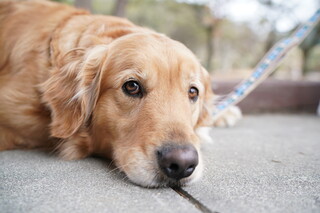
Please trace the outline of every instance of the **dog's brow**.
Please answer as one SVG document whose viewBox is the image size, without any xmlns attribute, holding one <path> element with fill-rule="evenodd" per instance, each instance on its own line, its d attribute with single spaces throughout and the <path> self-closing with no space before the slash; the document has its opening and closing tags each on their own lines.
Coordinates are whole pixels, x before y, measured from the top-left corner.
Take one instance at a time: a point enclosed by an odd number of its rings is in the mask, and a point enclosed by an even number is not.
<svg viewBox="0 0 320 213">
<path fill-rule="evenodd" d="M 201 79 L 199 75 L 195 75 L 191 77 L 191 81 L 190 85 L 192 85 L 198 87 L 198 89 L 202 91 L 204 88 L 203 81 L 202 83 Z"/>
<path fill-rule="evenodd" d="M 121 85 L 124 80 L 127 79 L 131 78 L 135 78 L 142 81 L 145 79 L 146 79 L 146 75 L 139 70 L 137 69 L 127 69 L 122 71 L 116 76 L 115 83 L 117 86 Z"/>
</svg>

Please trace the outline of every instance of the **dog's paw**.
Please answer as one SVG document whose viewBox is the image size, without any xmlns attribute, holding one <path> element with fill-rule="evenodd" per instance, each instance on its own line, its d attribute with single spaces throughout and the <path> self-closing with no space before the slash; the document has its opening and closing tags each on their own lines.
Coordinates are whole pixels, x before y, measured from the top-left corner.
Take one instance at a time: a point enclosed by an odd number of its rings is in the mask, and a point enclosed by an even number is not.
<svg viewBox="0 0 320 213">
<path fill-rule="evenodd" d="M 196 129 L 196 133 L 198 137 L 199 137 L 202 142 L 207 143 L 212 143 L 213 141 L 212 137 L 210 136 L 210 132 L 212 129 L 212 127 L 199 127 Z"/>
<path fill-rule="evenodd" d="M 240 108 L 236 106 L 231 106 L 231 107 L 216 119 L 213 124 L 214 127 L 231 127 L 235 125 L 242 117 L 242 114 Z"/>
</svg>

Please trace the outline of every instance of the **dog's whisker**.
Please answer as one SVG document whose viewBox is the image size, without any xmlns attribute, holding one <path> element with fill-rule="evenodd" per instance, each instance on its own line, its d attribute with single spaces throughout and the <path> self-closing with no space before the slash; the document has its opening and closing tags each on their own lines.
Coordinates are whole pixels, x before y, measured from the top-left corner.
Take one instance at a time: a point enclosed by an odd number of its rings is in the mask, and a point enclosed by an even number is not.
<svg viewBox="0 0 320 213">
<path fill-rule="evenodd" d="M 109 168 L 113 165 L 114 161 L 114 159 L 112 159 L 109 163 L 107 167 Z"/>
<path fill-rule="evenodd" d="M 109 171 L 108 172 L 108 173 L 112 173 L 118 171 L 122 172 L 121 171 L 121 168 L 119 167 L 117 167 Z"/>
<path fill-rule="evenodd" d="M 130 180 L 125 174 L 124 177 L 120 180 L 122 181 L 126 181 Z"/>
<path fill-rule="evenodd" d="M 154 187 L 155 184 L 159 184 L 159 177 L 160 173 L 156 170 L 154 172 L 154 177 L 152 179 L 150 186 L 153 187 Z"/>
<path fill-rule="evenodd" d="M 110 173 L 118 171 L 118 173 L 121 173 L 123 169 L 131 165 L 131 162 L 128 163 L 124 165 L 119 166 L 107 172 Z"/>
</svg>

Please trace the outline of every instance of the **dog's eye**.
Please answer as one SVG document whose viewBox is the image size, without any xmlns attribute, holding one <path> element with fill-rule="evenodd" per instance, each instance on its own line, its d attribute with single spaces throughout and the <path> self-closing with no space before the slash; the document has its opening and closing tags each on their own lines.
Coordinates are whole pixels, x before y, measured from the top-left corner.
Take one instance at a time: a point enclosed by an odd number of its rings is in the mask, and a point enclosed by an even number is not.
<svg viewBox="0 0 320 213">
<path fill-rule="evenodd" d="M 135 97 L 142 97 L 142 92 L 141 87 L 137 81 L 136 81 L 130 80 L 132 81 L 127 81 L 123 86 L 122 88 L 125 93 L 130 96 Z"/>
<path fill-rule="evenodd" d="M 198 98 L 199 94 L 199 92 L 197 88 L 193 87 L 192 86 L 189 90 L 189 97 L 192 102 L 196 102 Z"/>
</svg>

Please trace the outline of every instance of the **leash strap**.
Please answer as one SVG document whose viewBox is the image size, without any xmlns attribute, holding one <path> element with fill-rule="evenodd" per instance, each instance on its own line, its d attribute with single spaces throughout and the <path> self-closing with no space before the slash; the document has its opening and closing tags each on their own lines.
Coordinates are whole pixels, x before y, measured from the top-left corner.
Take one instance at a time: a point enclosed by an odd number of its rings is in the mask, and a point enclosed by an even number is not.
<svg viewBox="0 0 320 213">
<path fill-rule="evenodd" d="M 291 36 L 284 39 L 274 45 L 266 54 L 254 69 L 253 73 L 252 73 L 248 79 L 244 80 L 239 84 L 235 88 L 232 92 L 225 96 L 222 100 L 215 104 L 216 105 L 215 109 L 213 113 L 213 118 L 216 119 L 225 111 L 231 106 L 237 104 L 243 99 L 253 90 L 275 70 L 280 64 L 285 55 L 294 47 L 298 46 L 307 36 L 317 24 L 320 20 L 320 9 L 318 9 L 312 17 L 304 24 L 297 29 Z"/>
</svg>

